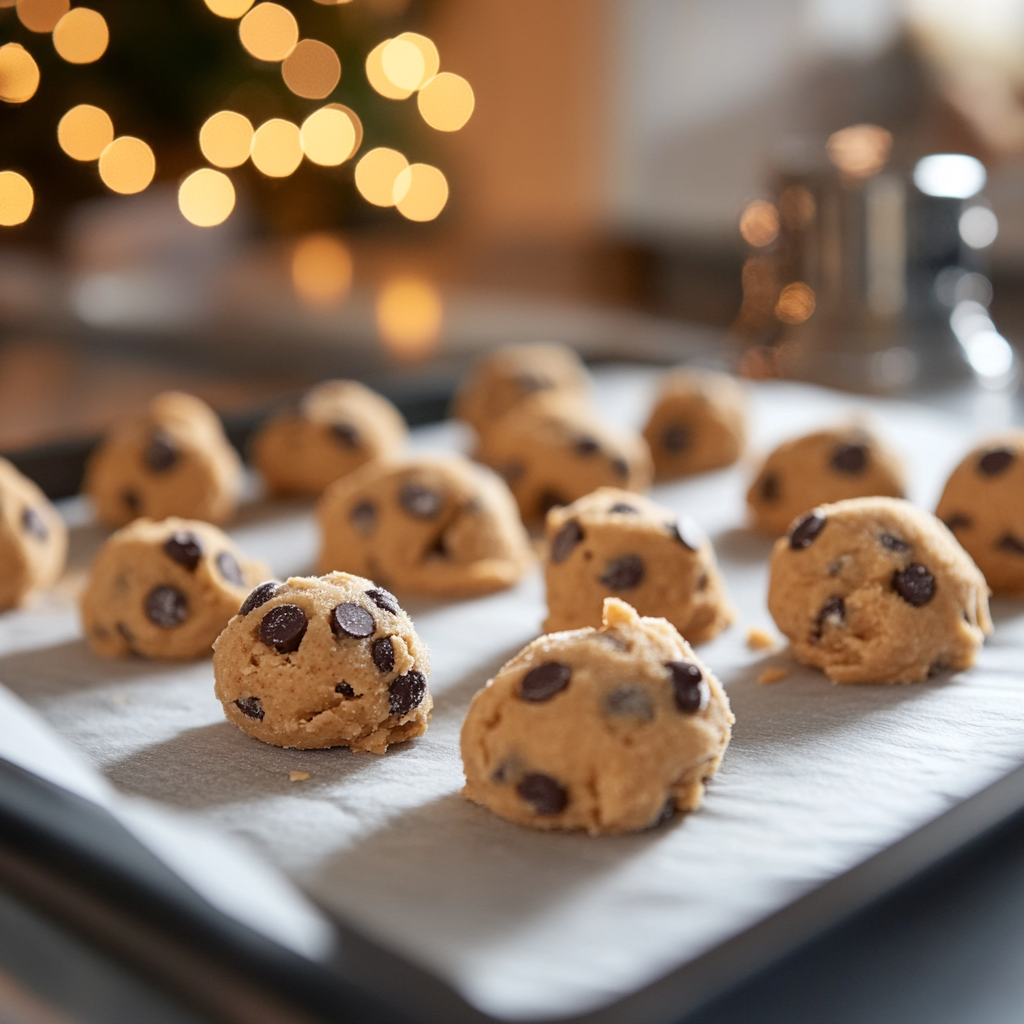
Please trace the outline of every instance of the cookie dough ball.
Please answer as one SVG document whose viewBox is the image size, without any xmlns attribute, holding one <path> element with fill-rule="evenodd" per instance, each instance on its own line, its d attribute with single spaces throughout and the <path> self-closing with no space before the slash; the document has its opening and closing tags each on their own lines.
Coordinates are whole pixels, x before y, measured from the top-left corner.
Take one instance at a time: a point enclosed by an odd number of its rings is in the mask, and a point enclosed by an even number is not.
<svg viewBox="0 0 1024 1024">
<path fill-rule="evenodd" d="M 795 517 L 821 503 L 868 496 L 903 497 L 905 488 L 904 475 L 900 459 L 868 431 L 859 427 L 845 427 L 819 431 L 784 443 L 769 455 L 747 496 L 753 528 L 775 537 L 783 534 Z"/>
<path fill-rule="evenodd" d="M 93 651 L 105 657 L 142 656 L 161 659 L 192 659 L 209 655 L 214 640 L 236 612 L 251 588 L 270 573 L 265 565 L 248 559 L 232 540 L 219 529 L 205 522 L 172 518 L 157 522 L 142 517 L 111 536 L 98 553 L 80 602 L 83 631 Z"/>
<path fill-rule="evenodd" d="M 403 445 L 407 431 L 404 419 L 391 402 L 358 382 L 337 380 L 324 382 L 308 393 L 302 401 L 298 413 L 285 413 L 274 418 L 257 433 L 252 444 L 252 459 L 274 495 L 318 495 L 332 482 L 352 472 L 371 460 L 395 455 Z"/>
<path fill-rule="evenodd" d="M 543 627 L 547 632 L 600 625 L 605 598 L 616 595 L 627 599 L 640 614 L 664 617 L 692 644 L 710 640 L 735 619 L 735 612 L 729 604 L 710 540 L 689 516 L 681 516 L 639 495 L 613 488 L 602 488 L 570 505 L 550 510 L 546 524 L 547 555 L 545 571 L 549 615 Z"/>
<path fill-rule="evenodd" d="M 526 343 L 506 346 L 479 361 L 462 385 L 454 403 L 454 415 L 470 424 L 482 436 L 490 425 L 527 398 L 539 392 L 560 392 L 581 399 L 586 399 L 589 385 L 587 372 L 575 351 L 563 345 L 551 343 Z"/>
<path fill-rule="evenodd" d="M 523 403 L 491 426 L 483 438 L 476 454 L 479 459 L 499 472 L 511 488 L 524 522 L 539 525 L 551 507 L 568 504 L 604 485 L 640 492 L 650 487 L 653 469 L 646 443 L 639 435 L 611 429 L 596 419 L 586 406 L 563 394 L 539 395 Z"/>
<path fill-rule="evenodd" d="M 935 514 L 947 525 L 981 570 L 994 594 L 1024 595 L 1024 431 L 1016 431 L 990 440 L 967 455 L 947 481 Z"/>
<path fill-rule="evenodd" d="M 822 506 L 802 515 L 776 543 L 772 554 L 768 605 L 778 627 L 788 637 L 797 660 L 822 669 L 832 681 L 842 683 L 906 683 L 920 681 L 937 670 L 970 668 L 986 634 L 991 632 L 986 583 L 981 573 L 941 521 L 905 501 L 889 498 L 859 498 Z"/>
<path fill-rule="evenodd" d="M 200 399 L 183 393 L 167 392 L 155 397 L 145 413 L 115 427 L 88 460 L 84 489 L 92 500 L 100 523 L 117 527 L 143 516 L 159 520 L 173 515 L 216 523 L 225 522 L 235 511 L 242 479 L 241 461 L 227 439 L 215 412 Z"/>
<path fill-rule="evenodd" d="M 640 617 L 627 603 L 611 597 L 605 601 L 602 629 L 588 628 L 542 636 L 524 647 L 473 699 L 461 733 L 461 749 L 466 780 L 463 795 L 511 821 L 541 829 L 585 829 L 592 834 L 628 832 L 655 826 L 670 818 L 675 810 L 691 811 L 700 806 L 706 780 L 716 772 L 729 740 L 732 717 L 726 695 L 716 678 L 665 619 Z"/>
<path fill-rule="evenodd" d="M 427 686 L 431 659 L 411 620 L 391 593 L 365 578 L 338 572 L 318 578 L 291 578 L 284 584 L 262 583 L 249 596 L 214 645 L 215 692 L 229 720 L 249 735 L 273 745 L 303 749 L 347 746 L 354 751 L 384 753 L 388 746 L 425 733 L 433 705 Z"/>
<path fill-rule="evenodd" d="M 0 458 L 0 612 L 14 607 L 32 592 L 52 586 L 63 572 L 67 551 L 67 529 L 59 514 L 36 484 L 17 470 L 9 461 Z"/>
<path fill-rule="evenodd" d="M 531 549 L 509 490 L 495 474 L 458 456 L 413 459 L 397 463 L 374 462 L 329 487 L 316 509 L 323 539 L 318 572 L 342 569 L 366 575 L 401 593 L 443 597 L 475 596 L 506 588 L 517 582 L 533 561 Z"/>
<path fill-rule="evenodd" d="M 701 370 L 679 369 L 664 376 L 653 412 L 643 432 L 653 459 L 656 479 L 671 479 L 728 466 L 737 461 L 745 447 L 747 428 L 747 396 L 741 384 L 727 374 Z"/>
</svg>

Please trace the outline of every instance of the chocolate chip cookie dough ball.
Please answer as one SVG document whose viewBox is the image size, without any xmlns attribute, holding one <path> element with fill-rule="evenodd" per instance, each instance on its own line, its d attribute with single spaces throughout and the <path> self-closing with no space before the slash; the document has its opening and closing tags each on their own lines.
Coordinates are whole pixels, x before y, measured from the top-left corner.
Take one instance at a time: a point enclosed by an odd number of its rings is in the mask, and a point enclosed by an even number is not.
<svg viewBox="0 0 1024 1024">
<path fill-rule="evenodd" d="M 588 628 L 542 636 L 526 646 L 474 697 L 460 735 L 465 778 L 464 796 L 511 821 L 541 829 L 584 829 L 593 834 L 626 832 L 657 826 L 678 810 L 693 811 L 701 804 L 705 782 L 716 772 L 730 737 L 732 718 L 726 694 L 718 681 L 665 619 L 639 617 L 631 606 L 612 597 L 605 602 L 602 629 Z"/>
<path fill-rule="evenodd" d="M 237 502 L 242 476 L 241 460 L 226 438 L 216 414 L 200 399 L 183 393 L 167 392 L 155 397 L 145 413 L 117 425 L 89 458 L 83 490 L 92 498 L 98 520 L 109 526 L 121 526 L 143 515 L 156 520 L 175 515 L 220 524 L 232 516 Z"/>
<path fill-rule="evenodd" d="M 794 518 L 818 504 L 859 497 L 876 496 L 903 497 L 905 488 L 904 473 L 898 456 L 883 446 L 873 434 L 859 426 L 823 430 L 783 443 L 769 455 L 747 496 L 753 528 L 774 537 L 784 533 Z"/>
<path fill-rule="evenodd" d="M 1015 431 L 989 441 L 969 453 L 954 471 L 947 482 L 935 514 L 947 525 L 981 570 L 994 594 L 1024 595 L 1024 431 Z"/>
<path fill-rule="evenodd" d="M 7 460 L 0 458 L 0 611 L 14 607 L 32 592 L 52 586 L 63 571 L 67 550 L 67 529 L 59 514 L 34 482 L 22 474 Z"/>
<path fill-rule="evenodd" d="M 569 505 L 549 511 L 546 526 L 547 554 L 545 574 L 549 615 L 543 627 L 548 632 L 601 624 L 604 600 L 612 595 L 624 598 L 641 614 L 666 618 L 691 644 L 710 640 L 735 619 L 735 612 L 729 604 L 710 540 L 692 519 L 677 514 L 639 495 L 613 488 L 601 488 Z"/>
<path fill-rule="evenodd" d="M 986 583 L 977 567 L 940 520 L 904 501 L 890 498 L 860 498 L 817 507 L 794 521 L 787 536 L 777 540 L 772 555 L 768 605 L 779 629 L 789 638 L 794 655 L 802 662 L 822 669 L 832 681 L 842 683 L 911 683 L 945 669 L 960 670 L 971 666 L 986 634 L 991 632 Z"/>
<path fill-rule="evenodd" d="M 550 508 L 568 504 L 602 486 L 611 486 L 642 493 L 650 486 L 653 470 L 646 442 L 638 435 L 611 429 L 596 419 L 586 406 L 563 395 L 551 394 L 538 396 L 523 403 L 491 426 L 481 440 L 475 457 L 496 470 L 507 482 L 517 502 L 523 521 L 529 525 L 541 523 Z"/>
<path fill-rule="evenodd" d="M 667 374 L 662 380 L 655 406 L 643 432 L 653 457 L 656 479 L 671 479 L 729 466 L 738 460 L 745 447 L 747 432 L 747 397 L 742 385 L 729 375 L 706 370 L 680 369 Z"/>
<path fill-rule="evenodd" d="M 399 463 L 374 462 L 330 486 L 321 499 L 317 512 L 323 539 L 318 572 L 340 569 L 366 575 L 401 593 L 441 597 L 470 597 L 503 589 L 517 582 L 533 562 L 532 551 L 507 486 L 490 471 L 458 456 L 411 459 Z"/>
<path fill-rule="evenodd" d="M 274 418 L 257 433 L 252 444 L 252 459 L 274 495 L 319 495 L 329 484 L 374 459 L 395 456 L 405 441 L 407 430 L 404 418 L 390 401 L 358 382 L 337 380 L 322 383 L 305 395 L 297 413 L 284 413 Z"/>
<path fill-rule="evenodd" d="M 192 659 L 209 655 L 214 641 L 252 587 L 270 574 L 265 565 L 248 559 L 232 540 L 218 528 L 204 522 L 170 518 L 157 522 L 142 517 L 111 536 L 98 553 L 80 602 L 83 630 L 92 650 L 105 657 L 142 656 L 163 659 Z"/>
<path fill-rule="evenodd" d="M 417 635 L 412 622 L 393 595 L 370 580 L 339 572 L 318 578 L 290 578 L 285 584 L 263 583 L 251 593 L 216 642 L 214 655 L 215 693 L 224 706 L 226 718 L 248 734 L 272 745 L 304 749 L 345 745 L 354 751 L 384 753 L 388 746 L 425 733 L 433 705 L 427 686 L 430 667 L 429 651 Z"/>
</svg>

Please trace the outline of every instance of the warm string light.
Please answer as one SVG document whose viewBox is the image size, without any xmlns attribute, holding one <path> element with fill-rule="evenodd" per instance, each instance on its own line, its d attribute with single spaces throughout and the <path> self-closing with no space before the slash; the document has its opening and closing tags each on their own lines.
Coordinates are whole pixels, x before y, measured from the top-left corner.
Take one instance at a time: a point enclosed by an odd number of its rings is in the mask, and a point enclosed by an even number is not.
<svg viewBox="0 0 1024 1024">
<path fill-rule="evenodd" d="M 86 64 L 95 62 L 104 54 L 109 43 L 109 30 L 106 22 L 102 15 L 95 11 L 87 8 L 74 8 L 64 15 L 52 30 L 53 44 L 59 55 L 70 64 Z"/>
<path fill-rule="evenodd" d="M 871 177 L 881 171 L 888 160 L 892 144 L 892 134 L 885 129 L 872 124 L 858 124 L 843 129 L 832 134 L 827 141 L 826 150 L 829 160 L 847 178 L 861 180 Z"/>
<path fill-rule="evenodd" d="M 802 282 L 793 282 L 785 286 L 782 290 L 775 308 L 775 313 L 779 320 L 790 325 L 797 325 L 806 321 L 814 313 L 816 302 L 814 291 L 806 284 Z"/>
<path fill-rule="evenodd" d="M 114 140 L 114 125 L 109 115 L 103 109 L 87 104 L 82 104 L 70 109 L 61 119 L 58 125 L 58 141 L 62 150 L 73 159 L 84 162 L 98 160 L 104 149 Z"/>
<path fill-rule="evenodd" d="M 60 20 L 70 9 L 70 0 L 17 0 L 16 7 L 17 17 L 24 27 L 33 32 L 43 34 L 52 32 Z"/>
<path fill-rule="evenodd" d="M 342 302 L 350 290 L 353 274 L 353 259 L 348 249 L 342 241 L 332 234 L 318 232 L 306 236 L 295 245 L 291 259 L 291 272 L 293 285 L 300 301 L 312 308 L 329 308 Z"/>
<path fill-rule="evenodd" d="M 399 212 L 409 220 L 423 222 L 435 219 L 446 205 L 449 193 L 447 181 L 440 170 L 427 164 L 417 163 L 404 168 L 396 177 L 393 185 L 392 196 Z"/>
<path fill-rule="evenodd" d="M 467 123 L 473 112 L 475 105 L 475 96 L 469 83 L 463 77 L 447 72 L 441 72 L 435 76 L 422 87 L 418 94 L 417 103 L 420 114 L 428 125 L 440 131 L 452 132 L 459 130 Z"/>
<path fill-rule="evenodd" d="M 282 77 L 286 85 L 295 95 L 308 99 L 322 99 L 327 97 L 338 84 L 342 71 L 340 60 L 332 47 L 313 39 L 302 39 L 283 61 L 281 68 Z"/>
<path fill-rule="evenodd" d="M 300 140 L 303 152 L 310 161 L 322 166 L 337 166 L 351 157 L 358 147 L 356 125 L 350 112 L 339 105 L 330 105 L 313 112 L 303 123 L 300 130 Z"/>
<path fill-rule="evenodd" d="M 223 172 L 209 168 L 201 168 L 188 175 L 181 183 L 178 194 L 178 202 L 181 213 L 192 224 L 202 227 L 211 227 L 223 223 L 235 208 L 235 191 L 230 179 Z"/>
<path fill-rule="evenodd" d="M 251 152 L 254 132 L 251 122 L 243 115 L 233 111 L 225 110 L 216 113 L 205 121 L 199 133 L 200 149 L 206 159 L 217 168 L 232 168 L 240 166 L 248 160 Z"/>
<path fill-rule="evenodd" d="M 404 360 L 417 360 L 429 356 L 436 348 L 443 320 L 443 304 L 439 291 L 429 282 L 417 276 L 400 276 L 387 281 L 378 294 L 376 306 L 377 326 L 385 347 L 398 358 Z"/>
<path fill-rule="evenodd" d="M 367 152 L 355 166 L 355 182 L 358 190 L 366 201 L 377 206 L 386 207 L 395 206 L 394 190 L 397 177 L 409 166 L 407 159 L 398 151 L 385 147 L 379 147 Z"/>
<path fill-rule="evenodd" d="M 243 17 L 252 6 L 254 0 L 205 0 L 206 6 L 215 14 L 226 19 L 237 19 Z"/>
<path fill-rule="evenodd" d="M 0 47 L 0 100 L 12 104 L 19 104 L 29 101 L 37 90 L 41 79 L 39 69 L 34 59 L 19 43 L 8 43 Z"/>
<path fill-rule="evenodd" d="M 153 151 L 143 140 L 130 136 L 122 136 L 113 140 L 102 152 L 99 158 L 99 174 L 105 185 L 113 191 L 122 194 L 133 194 L 143 191 L 152 182 L 156 167 Z"/>
<path fill-rule="evenodd" d="M 739 227 L 741 235 L 746 242 L 756 248 L 763 248 L 775 241 L 779 233 L 779 215 L 775 206 L 763 200 L 754 200 L 747 205 L 740 218 Z"/>
<path fill-rule="evenodd" d="M 300 129 L 297 125 L 284 119 L 274 118 L 263 123 L 256 131 L 252 139 L 251 156 L 253 163 L 261 172 L 269 177 L 287 177 L 297 169 L 303 157 Z"/>
<path fill-rule="evenodd" d="M 264 2 L 252 8 L 240 21 L 239 34 L 242 45 L 250 55 L 260 60 L 271 62 L 282 61 L 292 52 L 299 40 L 299 30 L 297 21 L 291 11 L 276 3 Z"/>
<path fill-rule="evenodd" d="M 5 170 L 0 173 L 0 226 L 15 226 L 25 222 L 31 213 L 34 202 L 34 195 L 31 185 L 25 177 L 16 172 Z"/>
</svg>

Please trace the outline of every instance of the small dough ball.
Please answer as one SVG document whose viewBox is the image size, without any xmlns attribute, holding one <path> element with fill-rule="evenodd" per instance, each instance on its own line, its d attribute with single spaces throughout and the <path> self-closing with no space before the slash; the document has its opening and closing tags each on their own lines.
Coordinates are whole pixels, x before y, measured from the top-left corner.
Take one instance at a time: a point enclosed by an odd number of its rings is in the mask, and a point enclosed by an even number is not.
<svg viewBox="0 0 1024 1024">
<path fill-rule="evenodd" d="M 946 484 L 935 514 L 950 528 L 985 576 L 989 586 L 995 594 L 1024 595 L 1024 431 L 1015 431 L 992 439 L 969 453 L 953 472 Z"/>
<path fill-rule="evenodd" d="M 31 593 L 52 586 L 62 573 L 65 564 L 68 542 L 67 529 L 60 515 L 35 483 L 21 473 L 7 460 L 0 458 L 0 611 L 15 607 Z"/>
<path fill-rule="evenodd" d="M 274 495 L 319 495 L 329 484 L 374 459 L 396 455 L 404 443 L 407 431 L 404 419 L 392 403 L 376 392 L 355 381 L 335 380 L 322 383 L 305 395 L 298 412 L 278 415 L 259 430 L 252 442 L 252 459 Z"/>
<path fill-rule="evenodd" d="M 821 503 L 859 497 L 878 496 L 903 497 L 905 490 L 904 472 L 899 457 L 888 449 L 870 432 L 858 425 L 823 430 L 783 443 L 769 455 L 747 495 L 753 528 L 772 537 L 783 534 L 795 517 Z"/>
<path fill-rule="evenodd" d="M 227 440 L 217 415 L 201 399 L 179 392 L 166 392 L 153 399 L 146 412 L 117 425 L 88 459 L 84 489 L 93 502 L 99 521 L 110 526 L 119 527 L 141 516 L 159 520 L 173 515 L 221 524 L 235 511 L 242 480 L 241 458 Z"/>
<path fill-rule="evenodd" d="M 235 613 L 251 588 L 270 573 L 265 565 L 248 559 L 233 541 L 218 528 L 204 522 L 171 517 L 160 522 L 141 517 L 112 535 L 99 551 L 80 601 L 83 630 L 92 650 L 105 657 L 142 656 L 161 659 L 192 659 L 209 655 L 214 640 Z"/>
<path fill-rule="evenodd" d="M 641 493 L 649 488 L 653 473 L 650 454 L 643 438 L 637 434 L 611 429 L 596 419 L 586 406 L 568 396 L 556 393 L 536 396 L 521 404 L 491 426 L 482 439 L 476 455 L 479 460 L 492 467 L 505 479 L 517 501 L 523 521 L 530 525 L 542 523 L 549 508 L 568 504 L 602 486 L 618 487 Z"/>
<path fill-rule="evenodd" d="M 392 595 L 366 578 L 338 572 L 318 578 L 290 578 L 285 584 L 263 583 L 254 590 L 215 642 L 214 660 L 215 692 L 229 721 L 251 736 L 273 745 L 303 749 L 347 746 L 354 751 L 384 753 L 388 746 L 425 733 L 433 705 L 427 686 L 431 659 L 411 620 Z"/>
<path fill-rule="evenodd" d="M 569 505 L 550 510 L 546 524 L 547 556 L 545 573 L 549 614 L 544 626 L 545 632 L 600 625 L 605 598 L 615 595 L 628 599 L 640 614 L 664 617 L 692 644 L 712 639 L 735 619 L 735 612 L 728 601 L 711 542 L 691 517 L 679 515 L 639 495 L 613 488 L 601 488 Z"/>
<path fill-rule="evenodd" d="M 986 634 L 992 631 L 985 578 L 940 520 L 900 499 L 873 497 L 848 500 L 814 509 L 795 520 L 787 536 L 777 540 L 772 553 L 768 605 L 779 629 L 788 637 L 797 660 L 822 669 L 831 680 L 841 683 L 911 683 L 943 669 L 961 670 L 971 666 Z"/>
<path fill-rule="evenodd" d="M 323 539 L 318 572 L 342 569 L 366 575 L 401 593 L 442 597 L 475 596 L 506 588 L 516 583 L 534 561 L 530 546 L 508 488 L 494 473 L 459 456 L 444 456 L 394 462 L 374 462 L 334 484 L 322 496 L 317 511 Z"/>
<path fill-rule="evenodd" d="M 479 435 L 483 435 L 492 423 L 530 396 L 539 392 L 557 392 L 569 394 L 578 399 L 586 399 L 589 388 L 588 374 L 577 354 L 566 346 L 554 343 L 525 343 L 505 346 L 478 362 L 462 384 L 454 403 L 454 415 L 473 426 Z"/>
<path fill-rule="evenodd" d="M 464 795 L 510 821 L 540 829 L 584 829 L 592 834 L 629 832 L 662 824 L 677 809 L 690 812 L 701 805 L 705 781 L 716 772 L 729 740 L 733 719 L 726 694 L 717 679 L 665 619 L 639 617 L 633 607 L 614 597 L 605 601 L 602 629 L 587 628 L 542 636 L 521 649 L 473 699 L 461 733 L 461 749 L 466 780 Z"/>
<path fill-rule="evenodd" d="M 728 466 L 736 462 L 744 450 L 747 433 L 747 396 L 741 384 L 728 374 L 702 370 L 680 369 L 663 376 L 656 403 L 644 432 L 654 463 L 656 480 L 671 479 Z"/>
</svg>

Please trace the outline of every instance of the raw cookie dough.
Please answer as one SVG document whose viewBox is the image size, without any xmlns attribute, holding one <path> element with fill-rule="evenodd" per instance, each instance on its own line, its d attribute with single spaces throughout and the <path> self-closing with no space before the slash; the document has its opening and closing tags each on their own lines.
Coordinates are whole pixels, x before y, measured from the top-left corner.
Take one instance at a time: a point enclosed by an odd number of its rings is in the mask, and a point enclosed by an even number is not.
<svg viewBox="0 0 1024 1024">
<path fill-rule="evenodd" d="M 941 521 L 903 500 L 871 496 L 818 507 L 796 520 L 787 535 L 776 542 L 772 553 L 768 605 L 778 627 L 788 637 L 797 660 L 821 668 L 832 681 L 842 683 L 906 683 L 920 681 L 936 671 L 970 668 L 985 636 L 992 631 L 985 578 Z"/>
<path fill-rule="evenodd" d="M 640 614 L 664 617 L 692 644 L 710 640 L 735 619 L 735 612 L 729 604 L 710 540 L 690 517 L 678 515 L 637 494 L 607 487 L 548 513 L 546 527 L 547 553 L 545 574 L 549 614 L 544 626 L 545 632 L 601 625 L 604 600 L 611 595 L 627 598 Z"/>
<path fill-rule="evenodd" d="M 935 514 L 950 528 L 984 574 L 989 586 L 995 594 L 1024 594 L 1024 431 L 1014 431 L 988 441 L 968 454 L 953 472 L 945 487 Z"/>
<path fill-rule="evenodd" d="M 589 385 L 587 372 L 576 353 L 565 345 L 552 343 L 523 343 L 503 347 L 478 362 L 467 377 L 454 401 L 453 414 L 473 426 L 481 436 L 491 424 L 528 397 L 539 392 L 557 392 L 569 394 L 578 399 L 586 399 Z"/>
<path fill-rule="evenodd" d="M 663 376 L 655 406 L 643 432 L 653 459 L 656 479 L 670 479 L 728 466 L 736 462 L 744 450 L 747 432 L 747 396 L 741 384 L 729 375 L 708 370 L 680 369 Z"/>
<path fill-rule="evenodd" d="M 466 780 L 463 795 L 508 820 L 540 829 L 585 829 L 592 834 L 628 832 L 655 826 L 670 818 L 675 810 L 692 811 L 701 805 L 705 781 L 716 772 L 730 737 L 732 717 L 726 695 L 717 679 L 664 618 L 640 618 L 632 607 L 615 597 L 605 600 L 602 629 L 588 628 L 542 636 L 521 649 L 473 699 L 461 733 L 461 749 Z"/>
<path fill-rule="evenodd" d="M 110 526 L 119 527 L 143 515 L 156 520 L 176 515 L 221 524 L 234 513 L 242 478 L 241 460 L 225 436 L 217 415 L 200 398 L 177 392 L 166 392 L 153 399 L 145 413 L 118 424 L 89 458 L 83 490 L 93 501 L 98 521 Z"/>
<path fill-rule="evenodd" d="M 80 602 L 83 631 L 93 651 L 107 657 L 141 656 L 163 659 L 191 659 L 209 655 L 214 640 L 235 613 L 251 588 L 270 573 L 265 565 L 248 559 L 233 541 L 218 528 L 200 521 L 170 518 L 157 522 L 142 517 L 111 536 L 98 553 Z"/>
<path fill-rule="evenodd" d="M 818 504 L 851 498 L 873 496 L 904 497 L 904 474 L 899 458 L 885 447 L 872 433 L 859 426 L 847 426 L 818 431 L 784 443 L 769 455 L 747 496 L 753 528 L 774 537 L 784 533 L 794 518 Z"/>
<path fill-rule="evenodd" d="M 525 401 L 490 426 L 482 438 L 475 457 L 499 472 L 512 490 L 525 523 L 540 524 L 551 507 L 567 504 L 604 485 L 640 492 L 650 487 L 653 469 L 646 442 L 637 434 L 613 430 L 597 420 L 586 406 L 566 395 L 553 393 L 538 395 Z"/>
<path fill-rule="evenodd" d="M 430 667 L 430 653 L 393 595 L 366 578 L 338 572 L 318 578 L 292 577 L 284 584 L 265 583 L 254 589 L 216 642 L 214 656 L 215 693 L 230 721 L 251 736 L 273 745 L 304 749 L 345 745 L 354 751 L 384 753 L 388 746 L 424 734 L 431 714 L 432 699 L 427 687 Z"/>
<path fill-rule="evenodd" d="M 407 431 L 405 421 L 393 404 L 384 397 L 355 381 L 335 380 L 321 383 L 303 398 L 298 412 L 278 415 L 261 428 L 252 442 L 252 459 L 274 495 L 318 495 L 331 483 L 373 459 L 396 455 L 404 442 Z"/>
<path fill-rule="evenodd" d="M 534 559 L 508 487 L 492 472 L 457 456 L 412 459 L 396 463 L 374 462 L 332 485 L 322 497 L 317 510 L 323 540 L 318 572 L 340 569 L 366 575 L 401 593 L 449 597 L 482 595 L 516 584 Z"/>
<path fill-rule="evenodd" d="M 56 582 L 63 570 L 67 551 L 67 529 L 59 514 L 36 484 L 17 470 L 9 461 L 0 458 L 0 611 L 14 607 L 32 592 L 50 587 Z"/>
</svg>

